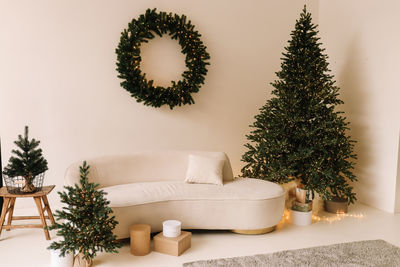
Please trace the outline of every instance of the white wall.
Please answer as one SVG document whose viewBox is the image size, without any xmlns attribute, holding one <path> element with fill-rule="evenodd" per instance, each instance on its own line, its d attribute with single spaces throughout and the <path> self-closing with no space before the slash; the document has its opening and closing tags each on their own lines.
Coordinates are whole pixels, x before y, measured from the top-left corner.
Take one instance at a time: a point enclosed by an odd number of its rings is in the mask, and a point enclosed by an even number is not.
<svg viewBox="0 0 400 267">
<path fill-rule="evenodd" d="M 38 0 L 14 1 L 2 0 L 0 11 L 0 113 L 1 123 L 0 134 L 3 147 L 3 167 L 9 158 L 13 142 L 26 124 L 30 126 L 31 136 L 41 140 L 45 156 L 50 164 L 45 183 L 58 185 L 56 189 L 61 190 L 65 168 L 73 161 L 106 154 L 127 153 L 138 150 L 181 149 L 226 151 L 231 159 L 235 175 L 239 174 L 242 165 L 240 158 L 244 151 L 245 136 L 253 119 L 270 94 L 271 88 L 270 84 L 275 78 L 275 71 L 279 71 L 281 54 L 305 2 L 313 13 L 316 22 L 318 18 L 318 0 L 304 1 L 255 1 L 226 0 L 212 1 L 163 0 L 109 1 L 105 0 L 71 1 Z M 211 63 L 205 84 L 194 97 L 196 104 L 171 110 L 167 107 L 157 109 L 138 103 L 119 85 L 120 81 L 117 77 L 115 49 L 119 41 L 120 33 L 132 19 L 137 17 L 147 9 L 153 8 L 187 15 L 201 34 L 211 56 Z M 154 40 L 145 53 L 144 67 L 154 79 L 164 80 L 182 71 L 182 56 L 176 52 L 179 48 L 175 43 L 163 40 Z M 161 54 L 165 53 L 165 64 L 157 65 Z M 58 198 L 54 192 L 50 197 L 53 202 Z M 169 43 L 164 48 L 159 42 Z M 22 204 L 34 206 L 30 201 Z M 166 73 L 166 68 L 174 71 Z"/>
<path fill-rule="evenodd" d="M 355 172 L 359 180 L 355 185 L 356 190 L 359 201 L 389 212 L 395 212 L 396 179 L 398 159 L 399 139 L 400 108 L 398 104 L 400 97 L 399 79 L 400 45 L 400 36 L 398 26 L 400 22 L 400 1 L 394 0 L 375 1 L 371 0 L 319 0 L 319 22 L 322 41 L 330 58 L 330 66 L 341 89 L 340 93 L 345 103 L 343 107 L 351 124 L 351 136 L 358 141 L 355 148 L 358 158 Z M 397 189 L 397 198 L 399 199 L 400 189 Z M 400 204 L 398 199 L 397 210 L 400 211 Z M 396 181 L 399 188 L 400 181 Z"/>
</svg>

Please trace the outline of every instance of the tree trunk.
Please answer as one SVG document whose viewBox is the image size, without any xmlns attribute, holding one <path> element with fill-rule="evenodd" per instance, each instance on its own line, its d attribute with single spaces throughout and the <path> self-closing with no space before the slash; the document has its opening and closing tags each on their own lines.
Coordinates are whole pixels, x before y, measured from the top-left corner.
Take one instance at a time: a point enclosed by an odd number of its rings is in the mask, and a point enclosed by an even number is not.
<svg viewBox="0 0 400 267">
<path fill-rule="evenodd" d="M 35 189 L 34 185 L 32 184 L 33 178 L 34 178 L 32 174 L 30 173 L 28 177 L 24 177 L 25 181 L 25 185 L 23 187 L 21 191 L 25 193 L 29 193 L 34 191 Z"/>
<path fill-rule="evenodd" d="M 73 267 L 91 267 L 92 265 L 92 260 L 90 257 L 89 260 L 83 259 L 83 255 L 82 253 L 78 253 L 74 258 L 74 263 Z"/>
</svg>

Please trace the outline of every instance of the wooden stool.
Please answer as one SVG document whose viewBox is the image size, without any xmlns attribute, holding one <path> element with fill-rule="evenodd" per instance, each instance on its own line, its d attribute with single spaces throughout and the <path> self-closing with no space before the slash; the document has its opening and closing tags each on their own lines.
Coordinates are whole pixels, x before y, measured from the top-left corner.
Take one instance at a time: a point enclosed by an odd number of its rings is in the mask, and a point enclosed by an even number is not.
<svg viewBox="0 0 400 267">
<path fill-rule="evenodd" d="M 50 192 L 54 189 L 55 185 L 45 186 L 39 191 L 34 193 L 28 194 L 12 194 L 7 191 L 6 187 L 0 188 L 0 197 L 4 197 L 4 201 L 2 211 L 0 218 L 0 236 L 3 228 L 8 231 L 12 229 L 19 228 L 42 228 L 44 231 L 46 239 L 50 241 L 49 231 L 45 227 L 47 226 L 46 219 L 50 220 L 53 225 L 55 223 L 53 215 L 51 211 L 47 196 Z M 25 198 L 27 197 L 33 197 L 37 207 L 40 216 L 13 216 L 16 198 Z M 42 224 L 33 224 L 15 225 L 11 225 L 12 220 L 29 220 L 31 219 L 41 219 Z M 4 225 L 5 219 L 7 212 L 8 214 L 7 225 Z M 48 216 L 43 215 L 46 210 Z M 44 207 L 41 205 L 43 200 Z"/>
<path fill-rule="evenodd" d="M 130 227 L 130 245 L 131 253 L 136 256 L 142 256 L 146 255 L 150 253 L 150 235 L 151 229 L 150 225 L 144 224 L 135 224 Z"/>
</svg>

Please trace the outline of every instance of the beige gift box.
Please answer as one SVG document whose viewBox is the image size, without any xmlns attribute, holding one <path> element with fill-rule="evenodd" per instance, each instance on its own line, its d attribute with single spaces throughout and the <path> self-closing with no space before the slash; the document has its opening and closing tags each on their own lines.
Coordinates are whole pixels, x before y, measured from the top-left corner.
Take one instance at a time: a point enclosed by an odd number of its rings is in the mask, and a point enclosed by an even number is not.
<svg viewBox="0 0 400 267">
<path fill-rule="evenodd" d="M 191 247 L 191 234 L 190 232 L 182 231 L 180 236 L 176 237 L 165 237 L 162 232 L 154 236 L 154 251 L 158 252 L 175 256 L 179 256 L 184 252 Z"/>
</svg>

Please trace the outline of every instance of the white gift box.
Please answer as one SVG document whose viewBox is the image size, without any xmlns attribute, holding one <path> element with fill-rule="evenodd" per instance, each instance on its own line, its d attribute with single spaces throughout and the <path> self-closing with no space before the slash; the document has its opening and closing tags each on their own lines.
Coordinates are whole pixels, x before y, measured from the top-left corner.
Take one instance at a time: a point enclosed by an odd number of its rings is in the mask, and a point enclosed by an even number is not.
<svg viewBox="0 0 400 267">
<path fill-rule="evenodd" d="M 168 220 L 163 222 L 163 236 L 166 237 L 177 237 L 181 235 L 181 222 L 176 220 Z"/>
</svg>

